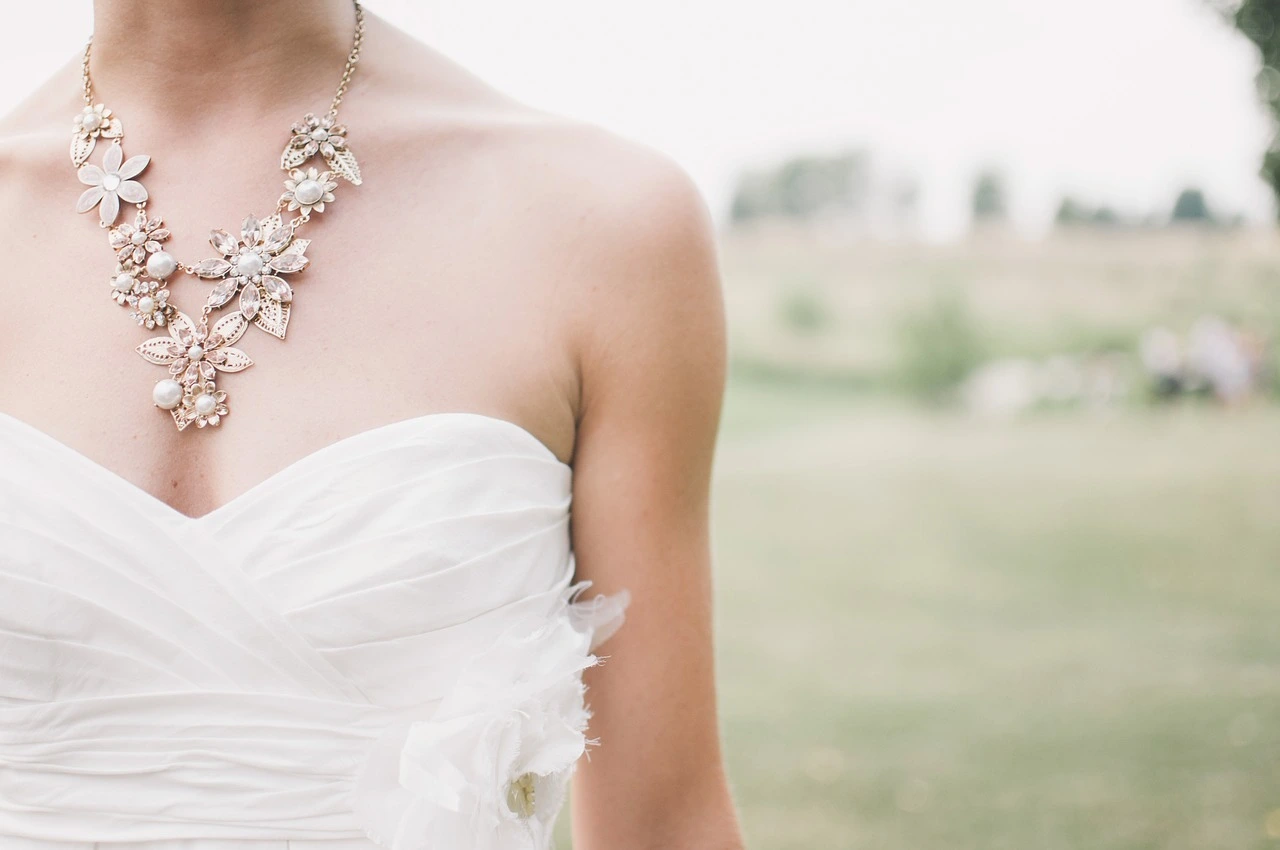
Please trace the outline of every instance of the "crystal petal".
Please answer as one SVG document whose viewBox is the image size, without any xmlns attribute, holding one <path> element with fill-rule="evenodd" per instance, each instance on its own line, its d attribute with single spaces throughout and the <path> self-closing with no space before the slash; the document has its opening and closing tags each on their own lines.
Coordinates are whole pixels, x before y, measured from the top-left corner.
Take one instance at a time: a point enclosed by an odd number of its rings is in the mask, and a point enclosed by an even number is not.
<svg viewBox="0 0 1280 850">
<path fill-rule="evenodd" d="M 263 247 L 266 252 L 270 254 L 276 254 L 283 250 L 288 244 L 292 236 L 292 229 L 285 227 L 279 227 L 271 231 L 265 242 Z"/>
<path fill-rule="evenodd" d="M 300 271 L 308 266 L 311 260 L 299 252 L 285 252 L 271 259 L 269 265 L 273 270 L 283 273 L 291 273 Z"/>
<path fill-rule="evenodd" d="M 255 216 L 249 215 L 243 220 L 241 233 L 244 244 L 251 246 L 255 245 L 261 240 L 262 234 L 261 223 Z"/>
<path fill-rule="evenodd" d="M 193 266 L 193 270 L 199 277 L 209 279 L 219 278 L 226 274 L 232 268 L 231 263 L 224 259 L 220 258 L 209 258 L 198 262 Z"/>
<path fill-rule="evenodd" d="M 277 301 L 288 303 L 292 300 L 293 293 L 289 284 L 281 278 L 270 275 L 265 275 L 262 279 L 262 286 L 266 294 Z"/>
<path fill-rule="evenodd" d="M 246 319 L 252 319 L 257 315 L 260 305 L 261 298 L 259 290 L 257 286 L 250 285 L 245 287 L 241 294 L 239 304 L 240 314 Z"/>
<path fill-rule="evenodd" d="M 216 286 L 210 293 L 207 300 L 207 305 L 211 308 L 217 308 L 223 306 L 234 297 L 239 288 L 239 279 L 235 278 L 231 278 L 223 281 Z"/>
<path fill-rule="evenodd" d="M 210 232 L 210 242 L 215 249 L 225 256 L 229 256 L 233 255 L 237 252 L 239 244 L 235 237 L 223 230 L 219 229 L 215 229 Z"/>
</svg>

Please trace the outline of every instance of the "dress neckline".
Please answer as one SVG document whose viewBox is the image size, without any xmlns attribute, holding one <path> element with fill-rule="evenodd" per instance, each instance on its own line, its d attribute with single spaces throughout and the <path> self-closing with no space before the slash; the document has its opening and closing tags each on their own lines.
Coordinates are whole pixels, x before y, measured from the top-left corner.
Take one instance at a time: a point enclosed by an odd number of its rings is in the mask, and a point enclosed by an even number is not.
<svg viewBox="0 0 1280 850">
<path fill-rule="evenodd" d="M 526 428 L 510 420 L 474 412 L 439 412 L 420 415 L 371 427 L 335 440 L 293 461 L 215 508 L 198 515 L 187 514 L 116 472 L 48 433 L 10 414 L 0 411 L 0 424 L 6 424 L 12 429 L 52 448 L 60 454 L 69 458 L 112 486 L 125 492 L 136 501 L 175 520 L 190 524 L 207 524 L 320 461 L 373 439 L 386 439 L 396 432 L 460 422 L 469 422 L 478 426 L 506 430 L 527 443 L 543 458 L 563 468 L 570 469 L 546 444 Z"/>
</svg>

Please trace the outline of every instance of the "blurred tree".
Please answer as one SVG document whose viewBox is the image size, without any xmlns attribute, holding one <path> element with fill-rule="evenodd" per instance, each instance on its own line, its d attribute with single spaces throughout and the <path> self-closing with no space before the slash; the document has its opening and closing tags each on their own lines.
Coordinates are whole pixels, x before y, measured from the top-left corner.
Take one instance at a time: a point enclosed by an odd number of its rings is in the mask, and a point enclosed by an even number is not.
<svg viewBox="0 0 1280 850">
<path fill-rule="evenodd" d="M 793 158 L 772 169 L 746 172 L 739 180 L 731 204 L 731 218 L 735 224 L 770 217 L 807 220 L 822 214 L 859 214 L 865 209 L 870 186 L 870 159 L 865 151 L 849 151 L 833 157 L 805 156 Z"/>
<path fill-rule="evenodd" d="M 1088 225 L 1100 228 L 1110 228 L 1124 226 L 1130 226 L 1135 223 L 1125 219 L 1114 209 L 1107 206 L 1091 207 L 1070 196 L 1064 196 L 1055 215 L 1055 225 L 1060 226 Z"/>
<path fill-rule="evenodd" d="M 988 169 L 979 173 L 974 183 L 971 206 L 974 223 L 1003 221 L 1007 215 L 1007 203 L 1004 176 L 995 170 Z"/>
<path fill-rule="evenodd" d="M 1061 226 L 1076 225 L 1088 222 L 1091 218 L 1090 210 L 1071 196 L 1063 196 L 1055 216 L 1055 224 Z"/>
<path fill-rule="evenodd" d="M 919 398 L 932 403 L 951 402 L 964 380 L 985 359 L 986 347 L 982 332 L 962 292 L 956 289 L 945 288 L 934 291 L 929 301 L 914 308 L 900 317 L 898 331 L 900 377 L 906 389 Z"/>
<path fill-rule="evenodd" d="M 894 184 L 891 201 L 894 223 L 898 231 L 903 234 L 911 232 L 915 226 L 918 215 L 921 190 L 919 182 L 914 177 L 901 177 Z"/>
<path fill-rule="evenodd" d="M 1212 223 L 1214 218 L 1210 211 L 1203 192 L 1196 188 L 1187 188 L 1180 193 L 1175 202 L 1172 213 L 1172 221 L 1176 223 Z"/>
<path fill-rule="evenodd" d="M 1121 217 L 1117 211 L 1110 207 L 1104 206 L 1095 209 L 1090 218 L 1091 223 L 1097 226 L 1104 227 L 1114 227 L 1123 223 Z"/>
<path fill-rule="evenodd" d="M 1261 166 L 1261 175 L 1267 182 L 1276 198 L 1280 200 L 1280 114 L 1280 52 L 1280 0 L 1207 0 L 1217 9 L 1243 34 L 1259 48 L 1263 67 L 1256 80 L 1259 96 L 1270 111 L 1272 119 L 1272 139 Z M 1280 213 L 1280 203 L 1276 209 Z"/>
</svg>

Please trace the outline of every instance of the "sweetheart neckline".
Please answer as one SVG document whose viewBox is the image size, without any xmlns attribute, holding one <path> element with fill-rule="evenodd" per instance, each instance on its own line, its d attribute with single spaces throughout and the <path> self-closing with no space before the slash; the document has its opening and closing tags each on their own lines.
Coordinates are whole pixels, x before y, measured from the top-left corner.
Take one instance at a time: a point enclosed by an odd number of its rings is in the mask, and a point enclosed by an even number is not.
<svg viewBox="0 0 1280 850">
<path fill-rule="evenodd" d="M 399 429 L 458 420 L 468 420 L 481 424 L 509 429 L 531 444 L 547 459 L 563 467 L 571 469 L 570 465 L 561 460 L 544 442 L 526 428 L 511 420 L 474 412 L 438 412 L 419 415 L 370 427 L 330 442 L 292 461 L 222 504 L 202 514 L 195 515 L 187 514 L 101 463 L 39 428 L 10 414 L 0 411 L 0 423 L 7 422 L 19 430 L 46 442 L 60 452 L 92 470 L 99 476 L 130 493 L 134 498 L 142 501 L 174 518 L 189 524 L 204 524 L 250 499 L 262 491 L 324 457 L 358 442 Z"/>
</svg>

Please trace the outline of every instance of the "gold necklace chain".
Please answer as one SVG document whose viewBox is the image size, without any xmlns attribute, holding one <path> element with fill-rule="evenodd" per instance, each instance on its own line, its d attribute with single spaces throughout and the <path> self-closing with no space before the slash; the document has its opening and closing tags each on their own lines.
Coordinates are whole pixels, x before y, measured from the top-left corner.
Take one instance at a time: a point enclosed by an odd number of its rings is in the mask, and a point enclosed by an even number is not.
<svg viewBox="0 0 1280 850">
<path fill-rule="evenodd" d="M 343 73 L 327 114 L 336 115 L 339 106 L 349 86 L 359 59 L 365 31 L 364 9 L 359 0 L 353 0 L 355 19 L 355 29 L 352 48 L 349 52 Z M 91 34 L 85 45 L 82 61 L 82 96 L 86 106 L 92 107 L 94 103 L 94 92 L 90 70 L 90 66 L 93 38 Z"/>
<path fill-rule="evenodd" d="M 235 346 L 251 325 L 284 340 L 294 298 L 293 286 L 283 278 L 307 269 L 311 259 L 304 254 L 312 240 L 297 238 L 298 230 L 334 201 L 339 177 L 356 186 L 362 183 L 359 166 L 346 141 L 346 127 L 337 123 L 337 110 L 348 90 L 360 57 L 365 31 L 364 9 L 354 0 L 355 26 L 352 46 L 328 112 L 320 117 L 309 113 L 293 125 L 291 136 L 280 157 L 280 166 L 289 175 L 273 213 L 264 219 L 246 216 L 238 237 L 218 228 L 210 233 L 210 242 L 219 254 L 191 265 L 179 262 L 162 247 L 170 234 L 159 218 L 148 216 L 148 192 L 136 178 L 150 164 L 150 156 L 124 157 L 122 121 L 96 99 L 91 74 L 92 37 L 85 45 L 82 63 L 83 110 L 74 121 L 70 155 L 81 183 L 87 185 L 76 205 L 77 213 L 97 211 L 118 263 L 111 282 L 111 297 L 120 305 L 132 308 L 130 315 L 140 327 L 167 329 L 168 335 L 148 339 L 135 349 L 147 362 L 168 367 L 169 376 L 153 386 L 152 403 L 171 414 L 177 428 L 217 426 L 228 413 L 227 394 L 216 385 L 222 374 L 238 372 L 254 364 L 250 356 Z M 195 320 L 169 303 L 166 280 L 179 271 L 214 284 Z M 116 225 L 122 201 L 136 206 L 135 222 Z M 100 139 L 110 143 L 100 166 L 87 162 Z M 211 313 L 232 305 L 236 307 L 210 327 Z M 305 167 L 308 161 L 319 154 L 329 168 Z M 285 223 L 284 213 L 297 211 L 296 217 Z"/>
</svg>

